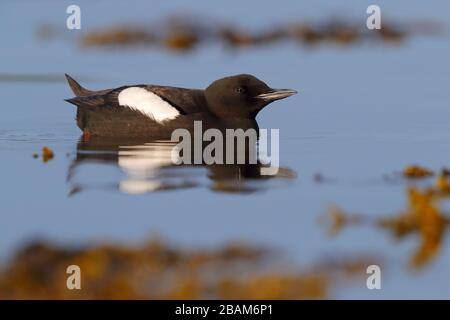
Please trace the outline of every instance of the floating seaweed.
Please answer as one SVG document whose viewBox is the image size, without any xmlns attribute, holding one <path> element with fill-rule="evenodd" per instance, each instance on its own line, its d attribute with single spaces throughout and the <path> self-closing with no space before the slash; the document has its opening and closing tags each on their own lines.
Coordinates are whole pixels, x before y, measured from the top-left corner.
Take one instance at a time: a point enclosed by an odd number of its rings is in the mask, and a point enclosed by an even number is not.
<svg viewBox="0 0 450 320">
<path fill-rule="evenodd" d="M 41 153 L 42 160 L 45 164 L 54 158 L 54 154 L 53 150 L 48 147 L 44 146 L 46 147 L 43 147 Z M 34 159 L 38 159 L 39 158 L 39 154 L 37 153 L 33 153 L 32 156 Z"/>
<path fill-rule="evenodd" d="M 364 218 L 362 215 L 356 214 L 349 214 L 341 210 L 339 207 L 334 206 L 329 209 L 328 214 L 328 219 L 331 223 L 329 226 L 329 235 L 336 235 L 345 227 L 352 225 L 356 225 L 361 224 Z M 325 220 L 321 219 L 319 220 L 322 222 Z"/>
<path fill-rule="evenodd" d="M 164 40 L 165 46 L 169 49 L 173 50 L 174 51 L 186 51 L 191 50 L 196 46 L 199 41 L 199 39 L 197 35 L 191 32 L 176 32 L 178 33 L 173 32 L 173 33 L 167 36 Z"/>
<path fill-rule="evenodd" d="M 420 237 L 420 243 L 418 247 L 415 251 L 411 259 L 411 265 L 416 268 L 421 267 L 428 263 L 438 252 L 441 246 L 443 236 L 450 220 L 444 215 L 439 206 L 438 200 L 435 196 L 435 190 L 429 188 L 422 191 L 411 187 L 408 191 L 408 205 L 407 209 L 396 217 L 380 219 L 378 222 L 381 227 L 391 231 L 396 237 L 400 238 L 414 232 L 418 233 Z"/>
<path fill-rule="evenodd" d="M 44 163 L 45 163 L 53 159 L 54 158 L 54 154 L 53 150 L 48 147 L 43 147 L 42 152 L 42 159 Z"/>
<path fill-rule="evenodd" d="M 100 30 L 89 33 L 82 37 L 81 42 L 82 46 L 89 47 L 94 46 L 101 47 L 114 46 L 121 47 L 119 46 L 138 45 L 146 45 L 154 43 L 156 39 L 154 35 L 147 30 L 139 28 L 117 27 L 114 27 L 103 30 Z"/>
<path fill-rule="evenodd" d="M 434 173 L 433 171 L 427 168 L 416 165 L 406 167 L 403 171 L 403 176 L 409 178 L 420 178 L 429 177 L 435 174 Z"/>
<path fill-rule="evenodd" d="M 405 31 L 400 27 L 396 27 L 392 25 L 387 25 L 380 28 L 382 29 L 376 30 L 376 34 L 382 41 L 394 43 L 399 43 L 403 41 L 407 36 L 408 33 Z"/>
<path fill-rule="evenodd" d="M 330 233 L 335 235 L 345 227 L 351 225 L 360 225 L 367 222 L 388 231 L 398 239 L 401 239 L 412 234 L 417 234 L 419 237 L 419 244 L 413 253 L 410 262 L 411 267 L 416 268 L 421 268 L 428 264 L 439 253 L 445 233 L 450 222 L 448 215 L 441 208 L 441 202 L 450 198 L 450 184 L 448 172 L 445 168 L 436 179 L 435 184 L 421 189 L 417 187 L 407 187 L 407 207 L 394 216 L 372 219 L 367 216 L 350 214 L 338 208 L 332 208 L 327 216 L 331 218 L 331 224 Z M 416 178 L 423 177 L 427 177 L 433 174 L 431 170 L 416 166 L 405 168 L 405 176 Z"/>
</svg>

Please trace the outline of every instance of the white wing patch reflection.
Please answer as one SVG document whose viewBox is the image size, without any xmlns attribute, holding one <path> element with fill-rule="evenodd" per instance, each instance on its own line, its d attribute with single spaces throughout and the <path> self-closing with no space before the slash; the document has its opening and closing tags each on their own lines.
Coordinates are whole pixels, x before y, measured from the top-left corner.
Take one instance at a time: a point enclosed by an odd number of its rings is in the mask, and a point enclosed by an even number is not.
<svg viewBox="0 0 450 320">
<path fill-rule="evenodd" d="M 166 189 L 168 185 L 173 185 L 173 180 L 170 184 L 174 177 L 166 176 L 165 178 L 162 174 L 161 169 L 165 167 L 169 167 L 173 165 L 171 157 L 172 151 L 174 144 L 158 142 L 160 143 L 149 143 L 141 145 L 121 147 L 118 152 L 118 165 L 127 176 L 119 182 L 119 190 L 126 193 L 136 194 L 145 193 L 159 190 Z M 181 182 L 182 185 L 187 182 Z"/>
<path fill-rule="evenodd" d="M 283 167 L 276 176 L 260 176 L 260 165 L 173 165 L 176 159 L 172 159 L 172 151 L 176 144 L 169 141 L 154 141 L 146 144 L 140 141 L 112 142 L 92 139 L 91 141 L 78 143 L 76 156 L 69 167 L 67 174 L 67 180 L 70 187 L 69 195 L 73 196 L 87 190 L 114 190 L 129 194 L 141 194 L 173 190 L 177 190 L 204 186 L 214 192 L 236 193 L 249 194 L 283 186 L 295 177 L 295 172 Z M 120 170 L 114 170 L 114 166 Z"/>
</svg>

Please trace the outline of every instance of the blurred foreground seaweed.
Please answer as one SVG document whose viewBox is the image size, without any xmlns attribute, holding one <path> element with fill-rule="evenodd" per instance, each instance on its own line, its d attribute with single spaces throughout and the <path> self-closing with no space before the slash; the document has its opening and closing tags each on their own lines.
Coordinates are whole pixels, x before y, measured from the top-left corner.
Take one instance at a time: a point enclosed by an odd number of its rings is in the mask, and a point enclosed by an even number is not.
<svg viewBox="0 0 450 320">
<path fill-rule="evenodd" d="M 73 298 L 94 299 L 203 299 L 217 298 L 228 299 L 298 299 L 311 298 L 316 299 L 329 297 L 332 288 L 350 278 L 360 276 L 363 284 L 366 266 L 374 262 L 365 257 L 341 260 L 325 260 L 309 269 L 302 271 L 282 271 L 278 268 L 268 268 L 268 264 L 274 257 L 273 252 L 257 247 L 236 243 L 214 250 L 185 250 L 171 246 L 159 240 L 153 239 L 142 245 L 126 246 L 108 244 L 94 245 L 77 249 L 57 246 L 52 244 L 38 241 L 31 243 L 18 252 L 9 263 L 0 272 L 0 299 L 69 299 Z M 81 270 L 81 290 L 68 290 L 66 286 L 67 277 L 66 268 L 70 265 L 78 265 Z"/>
<path fill-rule="evenodd" d="M 86 32 L 80 37 L 80 44 L 84 47 L 124 47 L 140 45 L 166 48 L 172 51 L 181 52 L 189 51 L 204 43 L 219 43 L 230 49 L 274 44 L 281 41 L 290 40 L 305 46 L 313 46 L 319 44 L 331 44 L 346 46 L 366 41 L 384 43 L 400 43 L 410 36 L 418 34 L 429 35 L 442 33 L 444 28 L 441 24 L 430 21 L 416 21 L 408 23 L 395 23 L 383 21 L 381 30 L 369 30 L 363 21 L 341 18 L 330 18 L 323 22 L 316 23 L 310 22 L 295 22 L 260 30 L 248 30 L 240 28 L 233 24 L 219 22 L 211 20 L 207 23 L 208 19 L 194 19 L 187 17 L 181 16 L 179 17 L 171 17 L 154 26 L 148 25 L 116 25 Z M 45 24 L 37 28 L 37 34 L 40 38 L 46 39 L 57 36 L 56 30 L 52 30 L 51 26 Z"/>
<path fill-rule="evenodd" d="M 449 214 L 444 212 L 441 205 L 442 201 L 450 199 L 450 185 L 448 169 L 443 169 L 436 179 L 435 184 L 421 188 L 414 186 L 407 186 L 407 203 L 406 208 L 402 210 L 395 216 L 371 219 L 370 216 L 359 214 L 349 214 L 338 208 L 334 207 L 329 211 L 328 216 L 330 219 L 330 234 L 335 235 L 339 233 L 344 227 L 352 225 L 360 225 L 368 222 L 371 224 L 388 231 L 397 239 L 401 239 L 407 236 L 415 234 L 419 240 L 419 244 L 412 254 L 410 261 L 410 266 L 415 269 L 421 268 L 430 263 L 439 252 L 441 248 L 445 233 L 450 222 Z M 428 177 L 434 173 L 430 170 L 419 166 L 406 167 L 403 173 L 405 177 L 414 179 Z"/>
</svg>

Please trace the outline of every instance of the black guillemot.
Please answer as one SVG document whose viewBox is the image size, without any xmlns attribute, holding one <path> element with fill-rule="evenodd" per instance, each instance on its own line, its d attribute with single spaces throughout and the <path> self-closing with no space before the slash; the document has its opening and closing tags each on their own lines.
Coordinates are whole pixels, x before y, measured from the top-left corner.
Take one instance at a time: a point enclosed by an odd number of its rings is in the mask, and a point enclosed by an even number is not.
<svg viewBox="0 0 450 320">
<path fill-rule="evenodd" d="M 179 128 L 192 129 L 195 121 L 202 121 L 203 128 L 234 129 L 240 128 L 245 130 L 250 128 L 259 129 L 255 119 L 259 111 L 272 102 L 296 94 L 296 90 L 286 89 L 273 89 L 254 76 L 245 74 L 227 77 L 215 81 L 204 90 L 154 85 L 132 85 L 97 91 L 87 90 L 66 74 L 68 82 L 76 97 L 65 101 L 77 106 L 77 126 L 88 136 L 146 137 L 154 139 L 169 139 L 173 130 Z"/>
</svg>

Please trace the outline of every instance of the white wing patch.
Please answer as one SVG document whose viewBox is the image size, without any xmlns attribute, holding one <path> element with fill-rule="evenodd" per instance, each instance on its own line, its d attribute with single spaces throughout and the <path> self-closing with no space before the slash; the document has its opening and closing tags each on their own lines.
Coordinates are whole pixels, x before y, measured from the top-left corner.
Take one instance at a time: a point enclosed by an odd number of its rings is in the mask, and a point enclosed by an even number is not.
<svg viewBox="0 0 450 320">
<path fill-rule="evenodd" d="M 130 87 L 122 90 L 118 96 L 119 103 L 120 105 L 140 112 L 160 123 L 176 118 L 180 113 L 178 110 L 157 95 L 141 87 Z"/>
</svg>

